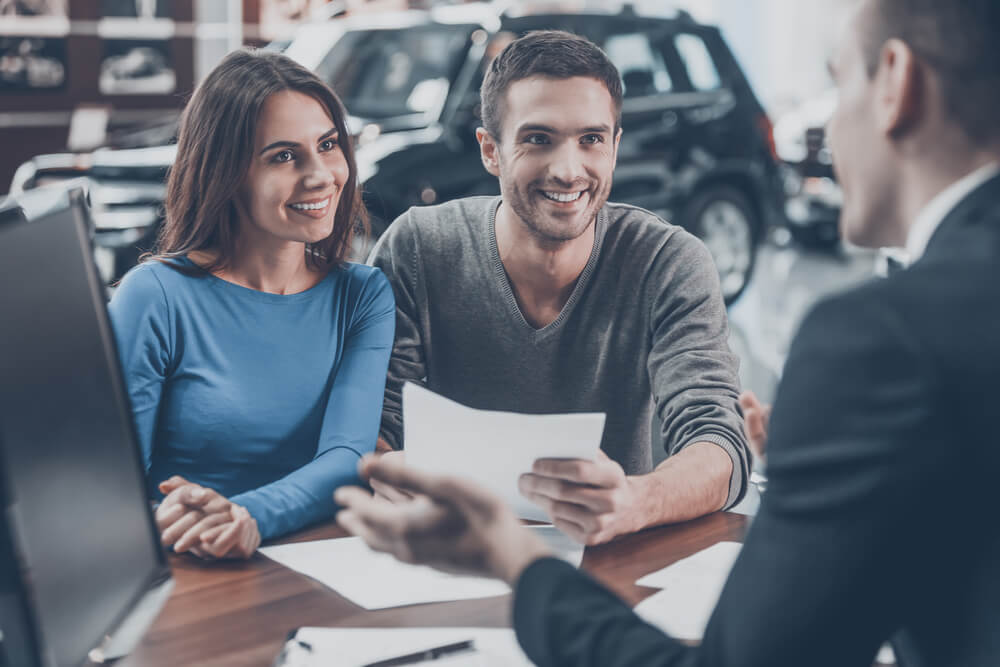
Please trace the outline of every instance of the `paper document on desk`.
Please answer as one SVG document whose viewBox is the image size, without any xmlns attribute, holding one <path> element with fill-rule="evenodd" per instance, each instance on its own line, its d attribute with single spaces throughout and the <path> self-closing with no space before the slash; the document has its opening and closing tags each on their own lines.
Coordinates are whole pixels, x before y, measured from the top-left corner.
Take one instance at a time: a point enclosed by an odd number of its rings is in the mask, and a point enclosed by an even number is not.
<svg viewBox="0 0 1000 667">
<path fill-rule="evenodd" d="M 401 562 L 390 555 L 373 551 L 359 538 L 351 537 L 287 544 L 260 548 L 259 552 L 282 565 L 322 583 L 357 605 L 369 610 L 416 604 L 490 597 L 507 594 L 511 590 L 504 582 L 489 578 L 451 575 L 426 566 L 413 565 Z M 531 527 L 559 557 L 576 566 L 582 561 L 583 549 L 552 526 Z"/>
<path fill-rule="evenodd" d="M 700 640 L 730 572 L 743 545 L 735 542 L 720 542 L 713 546 L 638 580 L 637 585 L 664 589 L 639 603 L 634 610 L 640 617 L 678 639 L 691 640 Z"/>
<path fill-rule="evenodd" d="M 513 629 L 457 628 L 331 628 L 303 627 L 296 631 L 275 663 L 275 667 L 326 667 L 330 665 L 356 667 L 452 643 L 473 640 L 474 651 L 412 664 L 439 667 L 531 667 L 531 663 L 518 644 Z"/>
<path fill-rule="evenodd" d="M 480 410 L 467 407 L 412 383 L 403 386 L 403 413 L 406 465 L 431 473 L 453 475 L 471 480 L 501 497 L 522 518 L 549 522 L 549 517 L 541 508 L 523 497 L 518 490 L 518 477 L 530 471 L 537 458 L 574 458 L 595 460 L 600 446 L 605 420 L 604 413 L 533 414 Z"/>
</svg>

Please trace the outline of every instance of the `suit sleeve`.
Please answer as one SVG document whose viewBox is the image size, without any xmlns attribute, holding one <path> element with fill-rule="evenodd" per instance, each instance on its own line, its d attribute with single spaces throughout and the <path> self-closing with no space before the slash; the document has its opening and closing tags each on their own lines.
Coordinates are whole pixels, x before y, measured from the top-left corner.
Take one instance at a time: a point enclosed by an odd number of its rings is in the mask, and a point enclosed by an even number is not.
<svg viewBox="0 0 1000 667">
<path fill-rule="evenodd" d="M 361 456 L 374 450 L 389 355 L 392 346 L 394 326 L 394 303 L 390 286 L 382 273 L 375 271 L 368 276 L 358 299 L 325 410 L 316 456 L 312 461 L 275 482 L 235 496 L 231 500 L 246 507 L 256 520 L 263 539 L 269 539 L 333 516 L 336 509 L 332 499 L 333 492 L 342 485 L 359 483 L 357 465 Z"/>
<path fill-rule="evenodd" d="M 677 230 L 662 249 L 651 278 L 658 284 L 651 292 L 656 295 L 650 309 L 651 345 L 647 366 L 664 444 L 670 456 L 696 442 L 711 442 L 722 448 L 730 457 L 733 471 L 724 508 L 728 509 L 742 499 L 747 487 L 751 457 L 742 429 L 742 418 L 738 410 L 738 359 L 728 346 L 728 321 L 714 263 L 706 248 L 690 234 Z"/>
<path fill-rule="evenodd" d="M 409 213 L 405 213 L 392 224 L 373 249 L 368 263 L 382 270 L 391 284 L 396 304 L 396 316 L 395 338 L 387 374 L 379 435 L 395 450 L 403 449 L 402 388 L 407 381 L 425 385 L 426 377 L 425 343 L 421 330 L 422 300 L 418 297 L 421 286 L 419 278 L 419 252 L 416 229 L 409 218 Z"/>
<path fill-rule="evenodd" d="M 838 300 L 819 307 L 806 321 L 793 346 L 772 415 L 769 457 L 769 488 L 699 647 L 687 647 L 645 625 L 634 613 L 585 576 L 555 563 L 540 560 L 526 570 L 515 590 L 515 629 L 528 655 L 540 665 L 608 666 L 642 665 L 734 667 L 799 665 L 806 663 L 818 667 L 870 666 L 881 642 L 890 635 L 921 596 L 920 578 L 933 558 L 922 526 L 937 515 L 932 489 L 934 472 L 947 464 L 928 421 L 931 381 L 925 355 L 916 348 L 901 321 L 873 300 L 863 303 Z"/>
</svg>

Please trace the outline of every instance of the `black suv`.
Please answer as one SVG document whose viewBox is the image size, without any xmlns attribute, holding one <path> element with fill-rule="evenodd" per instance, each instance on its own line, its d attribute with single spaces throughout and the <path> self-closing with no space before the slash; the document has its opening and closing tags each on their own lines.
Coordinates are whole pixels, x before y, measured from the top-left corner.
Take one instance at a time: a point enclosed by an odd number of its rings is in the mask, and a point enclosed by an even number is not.
<svg viewBox="0 0 1000 667">
<path fill-rule="evenodd" d="M 394 218 L 411 206 L 437 203 L 469 195 L 498 193 L 498 182 L 483 169 L 474 133 L 478 124 L 478 92 L 486 65 L 507 42 L 532 29 L 561 29 L 583 35 L 601 46 L 620 70 L 624 84 L 623 133 L 611 199 L 641 206 L 685 227 L 703 239 L 716 261 L 727 303 L 736 298 L 748 282 L 763 226 L 782 221 L 783 189 L 775 157 L 771 124 L 717 28 L 696 23 L 685 13 L 649 17 L 624 4 L 619 11 L 559 13 L 502 12 L 488 5 L 462 5 L 398 14 L 361 16 L 305 26 L 284 51 L 331 83 L 348 108 L 366 201 L 373 215 L 373 236 L 377 237 Z M 20 168 L 11 192 L 82 172 L 91 177 L 99 245 L 113 246 L 116 257 L 110 274 L 117 277 L 133 263 L 137 247 L 151 246 L 163 176 L 173 159 L 169 146 L 131 151 L 97 151 L 77 170 L 72 165 L 80 156 L 41 156 Z M 144 228 L 130 226 L 144 216 Z"/>
</svg>

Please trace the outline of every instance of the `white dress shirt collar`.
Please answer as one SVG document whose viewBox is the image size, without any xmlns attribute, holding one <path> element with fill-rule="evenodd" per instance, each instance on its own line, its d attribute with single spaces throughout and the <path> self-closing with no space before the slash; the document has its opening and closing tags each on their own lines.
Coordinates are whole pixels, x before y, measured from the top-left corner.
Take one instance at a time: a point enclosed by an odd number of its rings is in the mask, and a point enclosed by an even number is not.
<svg viewBox="0 0 1000 667">
<path fill-rule="evenodd" d="M 993 177 L 1000 173 L 1000 164 L 994 162 L 979 168 L 953 183 L 938 194 L 921 210 L 909 230 L 905 247 L 909 264 L 917 261 L 923 254 L 929 241 L 940 224 L 959 203 L 975 189 Z"/>
</svg>

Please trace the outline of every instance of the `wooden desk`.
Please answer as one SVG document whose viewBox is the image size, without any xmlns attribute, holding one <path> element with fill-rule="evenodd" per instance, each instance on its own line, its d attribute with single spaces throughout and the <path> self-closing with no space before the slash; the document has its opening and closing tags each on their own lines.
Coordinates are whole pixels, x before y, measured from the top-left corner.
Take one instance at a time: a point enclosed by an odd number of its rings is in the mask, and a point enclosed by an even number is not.
<svg viewBox="0 0 1000 667">
<path fill-rule="evenodd" d="M 412 626 L 452 626 L 509 627 L 511 596 L 413 606 L 366 612 L 324 586 L 279 565 L 259 554 L 247 562 L 202 562 L 187 556 L 170 556 L 176 587 L 166 606 L 137 649 L 118 664 L 123 666 L 194 665 L 269 666 L 290 629 L 301 626 L 393 627 Z M 633 605 L 656 591 L 633 584 L 641 576 L 724 540 L 742 541 L 747 525 L 746 517 L 729 513 L 718 513 L 688 523 L 649 530 L 586 551 L 582 567 Z M 344 536 L 341 530 L 332 524 L 302 532 L 282 543 Z"/>
</svg>

